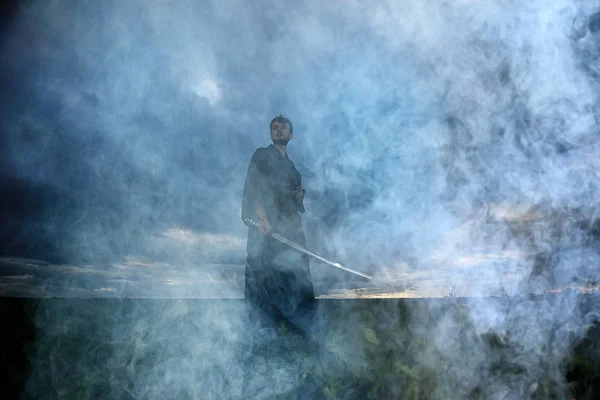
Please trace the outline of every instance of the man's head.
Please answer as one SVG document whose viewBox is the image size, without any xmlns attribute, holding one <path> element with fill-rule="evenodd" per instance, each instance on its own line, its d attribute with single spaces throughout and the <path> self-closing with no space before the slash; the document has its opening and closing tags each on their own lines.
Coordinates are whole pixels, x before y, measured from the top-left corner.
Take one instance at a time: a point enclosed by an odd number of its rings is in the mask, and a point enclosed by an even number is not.
<svg viewBox="0 0 600 400">
<path fill-rule="evenodd" d="M 282 115 L 278 115 L 271 121 L 270 126 L 270 131 L 271 139 L 275 145 L 287 145 L 293 136 L 293 125 L 289 119 Z"/>
</svg>

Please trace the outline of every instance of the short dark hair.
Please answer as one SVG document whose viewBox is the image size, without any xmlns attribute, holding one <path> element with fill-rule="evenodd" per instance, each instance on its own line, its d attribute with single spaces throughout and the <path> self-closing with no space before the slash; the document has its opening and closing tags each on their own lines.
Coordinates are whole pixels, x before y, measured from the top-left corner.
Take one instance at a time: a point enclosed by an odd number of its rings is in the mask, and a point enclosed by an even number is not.
<svg viewBox="0 0 600 400">
<path fill-rule="evenodd" d="M 270 130 L 274 122 L 276 122 L 280 123 L 287 124 L 289 128 L 291 133 L 293 133 L 293 126 L 290 120 L 282 114 L 279 114 L 271 120 L 270 125 Z"/>
</svg>

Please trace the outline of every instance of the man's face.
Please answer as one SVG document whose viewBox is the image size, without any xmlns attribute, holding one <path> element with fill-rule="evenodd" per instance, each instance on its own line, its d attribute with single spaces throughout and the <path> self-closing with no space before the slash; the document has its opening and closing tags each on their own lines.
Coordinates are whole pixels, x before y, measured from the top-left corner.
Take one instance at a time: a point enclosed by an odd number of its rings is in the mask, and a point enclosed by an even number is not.
<svg viewBox="0 0 600 400">
<path fill-rule="evenodd" d="M 278 144 L 285 145 L 292 139 L 293 135 L 290 131 L 289 126 L 285 123 L 277 122 L 273 122 L 270 128 L 271 139 L 274 144 Z"/>
</svg>

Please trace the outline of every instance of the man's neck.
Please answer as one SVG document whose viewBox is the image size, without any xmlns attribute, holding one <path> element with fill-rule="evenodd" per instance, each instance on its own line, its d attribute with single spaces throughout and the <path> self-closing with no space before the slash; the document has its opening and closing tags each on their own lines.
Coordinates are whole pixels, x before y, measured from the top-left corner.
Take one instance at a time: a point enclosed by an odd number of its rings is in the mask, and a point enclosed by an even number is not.
<svg viewBox="0 0 600 400">
<path fill-rule="evenodd" d="M 287 145 L 277 144 L 273 145 L 279 150 L 283 157 L 285 157 L 286 153 Z"/>
</svg>

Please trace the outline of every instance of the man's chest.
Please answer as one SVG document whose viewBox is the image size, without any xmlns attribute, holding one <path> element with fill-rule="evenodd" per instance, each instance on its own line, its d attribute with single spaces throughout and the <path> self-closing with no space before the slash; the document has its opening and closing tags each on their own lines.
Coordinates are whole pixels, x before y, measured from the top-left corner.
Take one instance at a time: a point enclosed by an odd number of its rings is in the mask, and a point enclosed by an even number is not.
<svg viewBox="0 0 600 400">
<path fill-rule="evenodd" d="M 263 174 L 268 178 L 268 180 L 274 183 L 284 185 L 294 184 L 299 179 L 299 174 L 292 162 L 286 159 L 276 159 L 275 157 L 271 157 L 265 161 L 261 169 Z"/>
</svg>

